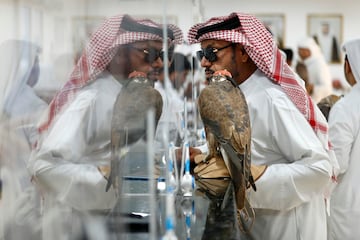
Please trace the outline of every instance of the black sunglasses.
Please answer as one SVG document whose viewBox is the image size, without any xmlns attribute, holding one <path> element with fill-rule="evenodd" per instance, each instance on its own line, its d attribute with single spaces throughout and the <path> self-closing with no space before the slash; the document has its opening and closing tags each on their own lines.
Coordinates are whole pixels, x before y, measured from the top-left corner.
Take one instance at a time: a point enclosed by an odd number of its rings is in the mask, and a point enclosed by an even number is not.
<svg viewBox="0 0 360 240">
<path fill-rule="evenodd" d="M 142 49 L 140 49 L 130 45 L 131 48 L 141 52 L 145 54 L 145 60 L 147 63 L 151 63 L 155 62 L 158 58 L 161 58 L 162 61 L 164 57 L 164 51 L 162 50 L 158 50 L 154 48 Z"/>
<path fill-rule="evenodd" d="M 204 49 L 197 51 L 197 57 L 200 62 L 204 56 L 209 62 L 215 62 L 217 59 L 217 52 L 218 52 L 229 47 L 233 45 L 233 43 L 230 44 L 225 46 L 221 48 L 218 48 L 208 47 Z"/>
</svg>

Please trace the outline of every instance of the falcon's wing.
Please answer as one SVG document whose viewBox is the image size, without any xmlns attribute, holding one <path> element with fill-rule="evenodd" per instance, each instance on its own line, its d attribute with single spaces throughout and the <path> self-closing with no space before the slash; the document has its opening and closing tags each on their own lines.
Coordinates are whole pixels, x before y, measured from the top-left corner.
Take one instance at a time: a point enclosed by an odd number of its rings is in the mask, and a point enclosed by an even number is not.
<svg viewBox="0 0 360 240">
<path fill-rule="evenodd" d="M 218 151 L 213 148 L 223 149 L 223 158 L 229 158 L 227 165 L 231 176 L 234 183 L 237 196 L 237 202 L 240 209 L 243 207 L 245 199 L 245 190 L 249 182 L 254 187 L 250 169 L 251 160 L 250 156 L 251 134 L 250 122 L 246 100 L 240 90 L 232 85 L 231 82 L 213 82 L 201 91 L 199 98 L 199 109 L 201 117 L 207 130 L 207 136 L 215 135 L 215 144 L 211 144 L 211 141 L 208 141 L 210 155 Z"/>
<path fill-rule="evenodd" d="M 119 94 L 114 105 L 111 127 L 111 171 L 106 189 L 107 192 L 112 184 L 118 188 L 119 166 L 121 159 L 126 153 L 126 148 L 140 139 L 146 137 L 146 123 L 147 113 L 149 109 L 154 108 L 155 110 L 155 129 L 156 127 L 162 112 L 162 98 L 159 92 L 146 82 L 139 82 L 133 81 L 128 83 L 128 84 Z"/>
</svg>

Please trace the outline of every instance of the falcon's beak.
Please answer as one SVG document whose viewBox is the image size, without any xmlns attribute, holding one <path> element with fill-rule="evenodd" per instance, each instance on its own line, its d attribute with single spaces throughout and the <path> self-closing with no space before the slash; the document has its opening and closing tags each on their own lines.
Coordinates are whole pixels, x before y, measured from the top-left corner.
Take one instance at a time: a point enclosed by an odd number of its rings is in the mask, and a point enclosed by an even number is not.
<svg viewBox="0 0 360 240">
<path fill-rule="evenodd" d="M 207 81 L 209 82 L 210 78 L 213 76 L 214 72 L 214 71 L 209 68 L 205 68 L 205 76 Z"/>
</svg>

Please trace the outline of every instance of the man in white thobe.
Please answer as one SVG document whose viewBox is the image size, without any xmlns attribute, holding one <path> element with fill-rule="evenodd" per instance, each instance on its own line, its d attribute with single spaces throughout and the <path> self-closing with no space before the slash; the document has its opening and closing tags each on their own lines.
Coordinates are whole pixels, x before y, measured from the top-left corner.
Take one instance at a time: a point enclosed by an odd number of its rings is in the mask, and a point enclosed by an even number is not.
<svg viewBox="0 0 360 240">
<path fill-rule="evenodd" d="M 316 104 L 326 97 L 332 94 L 332 80 L 330 70 L 323 56 L 319 47 L 316 43 L 313 38 L 305 38 L 298 43 L 298 51 L 299 55 L 303 62 L 306 67 L 307 73 L 307 78 L 308 84 L 312 85 L 312 92 L 308 94 L 310 94 Z"/>
<path fill-rule="evenodd" d="M 225 69 L 229 71 L 244 94 L 248 104 L 251 126 L 251 150 L 252 172 L 256 169 L 262 169 L 260 173 L 255 175 L 257 191 L 249 189 L 247 197 L 255 212 L 253 225 L 249 227 L 249 233 L 244 233 L 241 239 L 268 239 L 273 240 L 316 239 L 327 240 L 324 192 L 330 180 L 332 169 L 332 162 L 330 158 L 327 137 L 327 123 L 320 111 L 306 93 L 304 88 L 297 82 L 295 74 L 286 63 L 284 57 L 280 52 L 270 34 L 257 18 L 243 13 L 233 13 L 228 16 L 212 18 L 204 23 L 197 24 L 190 29 L 188 36 L 190 43 L 201 43 L 201 50 L 197 53 L 208 80 L 215 71 Z"/>
<path fill-rule="evenodd" d="M 50 105 L 48 119 L 40 125 L 41 138 L 32 154 L 29 167 L 34 179 L 43 192 L 45 212 L 43 230 L 44 239 L 82 239 L 82 228 L 78 216 L 94 216 L 108 213 L 114 206 L 117 200 L 114 187 L 105 192 L 109 174 L 111 150 L 110 146 L 111 122 L 113 111 L 113 106 L 124 83 L 133 72 L 143 72 L 151 81 L 158 76 L 159 69 L 163 67 L 162 56 L 163 39 L 170 45 L 181 42 L 182 36 L 181 30 L 173 25 L 168 25 L 168 36 L 163 38 L 162 30 L 163 26 L 147 19 L 137 20 L 127 15 L 118 15 L 109 18 L 92 34 L 89 44 L 78 61 L 69 80 L 61 91 L 55 97 Z M 104 236 L 98 235 L 93 239 L 104 239 Z"/>
<path fill-rule="evenodd" d="M 328 219 L 329 231 L 329 239 L 333 240 L 342 239 L 359 239 L 360 233 L 358 222 L 360 215 L 360 194 L 358 184 L 360 180 L 360 176 L 359 172 L 360 168 L 360 97 L 360 87 L 359 83 L 360 79 L 360 38 L 346 42 L 343 46 L 345 54 L 344 71 L 346 79 L 352 87 L 351 91 L 342 98 L 336 102 L 330 111 L 329 120 L 329 136 L 339 163 L 340 168 L 338 178 L 338 184 L 334 190 L 331 199 L 331 213 Z"/>
</svg>

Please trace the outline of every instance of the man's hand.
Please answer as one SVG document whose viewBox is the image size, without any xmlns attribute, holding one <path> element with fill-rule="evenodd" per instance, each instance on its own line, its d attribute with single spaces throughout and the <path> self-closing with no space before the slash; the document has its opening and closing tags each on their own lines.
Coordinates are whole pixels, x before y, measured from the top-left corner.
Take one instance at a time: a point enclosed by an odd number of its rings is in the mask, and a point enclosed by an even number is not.
<svg viewBox="0 0 360 240">
<path fill-rule="evenodd" d="M 200 154 L 202 154 L 201 150 L 198 149 L 193 147 L 190 147 L 189 150 L 190 156 L 190 160 L 192 163 L 195 162 L 195 157 Z"/>
<path fill-rule="evenodd" d="M 193 147 L 189 147 L 190 161 L 190 170 L 192 174 L 194 169 L 196 165 L 195 160 L 195 156 L 199 156 L 197 155 L 202 154 L 201 150 L 198 149 Z M 175 150 L 176 156 L 176 161 L 179 163 L 181 163 L 182 155 L 182 148 L 180 148 Z"/>
<path fill-rule="evenodd" d="M 201 150 L 198 149 L 193 147 L 189 147 L 190 161 L 192 163 L 196 162 L 194 161 L 195 157 L 196 156 L 202 153 Z M 180 148 L 175 150 L 176 154 L 176 159 L 177 161 L 181 161 L 182 157 L 182 148 Z"/>
</svg>

